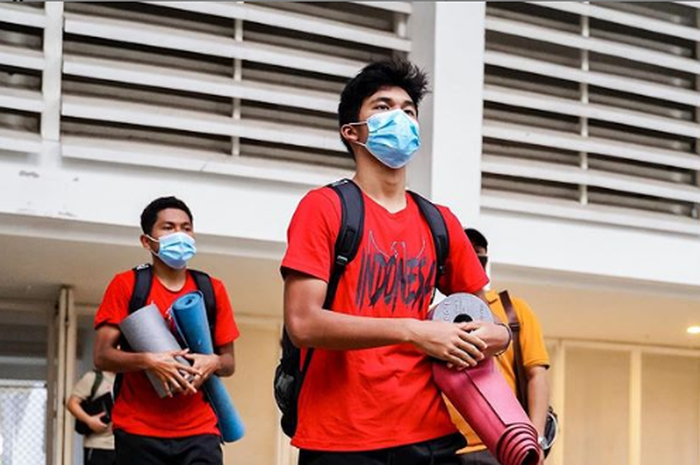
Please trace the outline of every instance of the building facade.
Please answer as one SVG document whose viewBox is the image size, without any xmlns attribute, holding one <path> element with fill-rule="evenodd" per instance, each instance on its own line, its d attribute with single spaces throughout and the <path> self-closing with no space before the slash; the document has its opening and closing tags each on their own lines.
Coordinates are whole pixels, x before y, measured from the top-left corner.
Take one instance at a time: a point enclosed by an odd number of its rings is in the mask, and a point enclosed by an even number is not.
<svg viewBox="0 0 700 465">
<path fill-rule="evenodd" d="M 700 8 L 693 2 L 640 3 L 400 2 L 214 2 L 74 3 L 0 3 L 0 254 L 5 264 L 0 274 L 0 461 L 6 463 L 78 464 L 80 442 L 62 405 L 78 375 L 92 365 L 91 318 L 112 275 L 150 259 L 138 243 L 140 210 L 155 197 L 173 194 L 185 200 L 193 210 L 200 252 L 192 264 L 225 281 L 242 334 L 236 345 L 237 374 L 226 383 L 249 429 L 244 440 L 225 447 L 227 464 L 290 464 L 294 454 L 280 430 L 271 387 L 282 321 L 282 282 L 277 269 L 285 246 L 285 228 L 301 196 L 310 189 L 349 175 L 353 167 L 337 135 L 335 112 L 343 83 L 371 60 L 407 55 L 430 73 L 432 91 L 421 108 L 422 149 L 408 171 L 410 187 L 453 209 L 464 225 L 479 228 L 490 238 L 494 287 L 507 288 L 527 300 L 538 313 L 550 346 L 552 397 L 564 427 L 548 464 L 700 464 L 700 349 L 686 327 L 700 323 L 700 114 Z M 45 428 L 43 439 L 26 432 Z"/>
</svg>

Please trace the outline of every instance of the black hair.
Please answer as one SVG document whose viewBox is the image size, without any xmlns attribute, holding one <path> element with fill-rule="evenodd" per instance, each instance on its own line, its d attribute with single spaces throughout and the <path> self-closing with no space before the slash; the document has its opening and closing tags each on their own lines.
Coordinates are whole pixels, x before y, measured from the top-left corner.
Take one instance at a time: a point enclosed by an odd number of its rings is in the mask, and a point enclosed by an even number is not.
<svg viewBox="0 0 700 465">
<path fill-rule="evenodd" d="M 339 127 L 358 121 L 360 108 L 365 100 L 381 89 L 387 87 L 400 87 L 409 95 L 417 110 L 420 102 L 426 93 L 428 86 L 428 79 L 426 73 L 412 63 L 402 58 L 371 63 L 365 67 L 353 78 L 347 83 L 341 94 L 338 109 Z M 341 135 L 342 141 L 351 155 L 355 156 L 351 146 Z"/>
<path fill-rule="evenodd" d="M 471 228 L 464 229 L 464 231 L 468 237 L 471 243 L 474 248 L 479 247 L 484 248 L 482 249 L 488 250 L 488 241 L 482 233 L 475 229 Z"/>
<path fill-rule="evenodd" d="M 173 196 L 169 196 L 167 197 L 161 197 L 154 200 L 142 211 L 140 222 L 143 233 L 150 235 L 158 217 L 159 212 L 163 210 L 172 208 L 184 211 L 188 216 L 192 224 L 193 222 L 193 216 L 189 208 L 183 201 Z"/>
</svg>

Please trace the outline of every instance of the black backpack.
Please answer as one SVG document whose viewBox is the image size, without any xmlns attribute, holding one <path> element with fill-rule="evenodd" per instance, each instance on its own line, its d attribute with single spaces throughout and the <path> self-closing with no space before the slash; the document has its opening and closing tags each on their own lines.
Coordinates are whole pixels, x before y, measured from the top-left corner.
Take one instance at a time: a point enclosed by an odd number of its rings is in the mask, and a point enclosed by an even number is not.
<svg viewBox="0 0 700 465">
<path fill-rule="evenodd" d="M 151 264 L 143 264 L 134 268 L 135 278 L 135 282 L 128 308 L 128 314 L 132 314 L 143 307 L 147 305 L 147 300 L 151 290 L 153 275 L 153 269 Z M 197 288 L 203 294 L 212 341 L 214 341 L 214 332 L 216 320 L 216 298 L 210 276 L 206 273 L 197 270 L 187 269 L 194 280 Z M 113 391 L 115 400 L 120 390 L 123 377 L 122 373 L 117 373 L 115 379 Z M 121 350 L 131 351 L 126 338 L 122 335 L 119 342 Z"/>
<path fill-rule="evenodd" d="M 344 179 L 328 186 L 339 196 L 341 207 L 341 223 L 334 250 L 335 257 L 323 307 L 325 309 L 331 309 L 339 282 L 347 266 L 355 257 L 358 251 L 364 228 L 364 203 L 361 190 L 354 182 Z M 275 400 L 282 414 L 281 426 L 286 436 L 293 437 L 296 430 L 298 401 L 304 380 L 311 361 L 314 349 L 310 347 L 306 352 L 303 368 L 300 370 L 301 352 L 292 342 L 285 327 L 282 338 L 282 355 L 275 372 L 274 383 Z M 443 216 L 435 205 L 416 193 L 409 191 L 430 228 L 435 248 L 437 263 L 435 287 L 444 271 L 445 264 L 449 251 L 449 236 Z"/>
</svg>

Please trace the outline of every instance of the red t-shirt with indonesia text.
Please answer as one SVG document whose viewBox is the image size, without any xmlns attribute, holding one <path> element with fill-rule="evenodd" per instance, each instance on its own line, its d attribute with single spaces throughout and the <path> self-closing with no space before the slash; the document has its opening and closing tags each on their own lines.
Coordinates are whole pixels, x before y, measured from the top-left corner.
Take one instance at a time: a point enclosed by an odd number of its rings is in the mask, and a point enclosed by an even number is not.
<svg viewBox="0 0 700 465">
<path fill-rule="evenodd" d="M 292 444 L 302 449 L 335 451 L 375 450 L 430 440 L 456 431 L 436 385 L 432 380 L 431 360 L 413 345 L 407 343 L 362 350 L 315 350 L 299 399 L 299 422 Z M 358 253 L 346 270 L 339 284 L 332 311 L 365 317 L 426 319 L 435 281 L 436 261 L 433 240 L 427 223 L 410 195 L 406 194 L 407 208 L 392 214 L 363 193 L 365 208 L 364 230 Z M 332 266 L 335 241 L 340 228 L 341 206 L 337 194 L 328 187 L 311 191 L 299 204 L 288 229 L 288 248 L 282 263 L 283 275 L 293 270 L 328 282 Z M 447 208 L 439 207 L 447 225 L 450 238 L 450 253 L 439 286 L 444 294 L 480 291 L 488 280 L 458 220 Z"/>
<path fill-rule="evenodd" d="M 156 437 L 175 438 L 204 434 L 219 434 L 216 417 L 212 409 L 205 399 L 201 389 L 194 395 L 176 395 L 171 398 L 160 399 L 144 371 L 124 373 L 121 388 L 112 413 L 114 429 L 119 429 L 132 434 Z M 95 328 L 108 324 L 117 326 L 128 314 L 129 304 L 135 283 L 135 273 L 131 270 L 116 275 L 110 283 L 95 317 L 94 324 Z M 211 278 L 217 306 L 214 336 L 214 346 L 218 347 L 233 342 L 239 335 L 228 295 L 222 281 Z M 176 292 L 170 291 L 154 276 L 150 293 L 146 302 L 156 304 L 164 316 L 174 302 L 182 295 L 197 290 L 197 285 L 189 273 L 182 289 Z"/>
</svg>

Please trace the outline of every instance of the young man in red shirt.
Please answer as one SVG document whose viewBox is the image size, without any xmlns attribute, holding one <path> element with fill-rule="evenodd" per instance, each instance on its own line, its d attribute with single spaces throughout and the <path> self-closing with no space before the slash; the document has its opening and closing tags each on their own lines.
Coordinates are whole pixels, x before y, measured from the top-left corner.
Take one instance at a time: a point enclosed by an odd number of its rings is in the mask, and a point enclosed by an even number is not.
<svg viewBox="0 0 700 465">
<path fill-rule="evenodd" d="M 365 207 L 364 226 L 358 253 L 342 275 L 331 309 L 323 309 L 341 217 L 341 206 L 338 196 L 328 187 L 310 191 L 297 208 L 288 230 L 288 248 L 281 267 L 285 282 L 284 311 L 286 327 L 293 343 L 302 349 L 315 348 L 298 401 L 298 424 L 292 443 L 300 449 L 300 465 L 459 464 L 455 453 L 465 443 L 454 427 L 430 372 L 433 357 L 462 370 L 505 348 L 510 338 L 506 327 L 480 322 L 456 323 L 426 321 L 435 274 L 436 256 L 430 230 L 412 197 L 406 193 L 406 164 L 419 146 L 418 105 L 427 88 L 427 78 L 418 68 L 403 60 L 370 64 L 345 86 L 339 106 L 340 136 L 357 163 L 353 181 L 361 189 Z M 449 253 L 439 285 L 442 293 L 469 292 L 484 298 L 482 289 L 488 280 L 456 217 L 446 207 L 440 207 L 450 238 Z"/>
<path fill-rule="evenodd" d="M 220 376 L 231 376 L 235 370 L 234 341 L 239 335 L 226 289 L 221 281 L 211 278 L 216 304 L 216 317 L 213 338 L 216 353 L 209 355 L 191 354 L 184 350 L 164 353 L 135 353 L 119 349 L 121 334 L 118 325 L 129 313 L 130 300 L 135 287 L 135 270 L 130 270 L 116 275 L 109 285 L 95 318 L 96 337 L 94 359 L 96 368 L 124 374 L 112 414 L 118 465 L 153 465 L 222 464 L 222 454 L 216 416 L 199 387 L 213 374 Z M 141 216 L 141 245 L 152 254 L 152 280 L 147 302 L 156 304 L 164 317 L 173 302 L 186 293 L 197 290 L 196 282 L 187 269 L 187 262 L 196 254 L 192 214 L 185 203 L 174 197 L 165 197 L 154 200 L 146 207 Z M 146 376 L 145 370 L 150 370 L 162 383 L 169 395 L 161 400 Z M 183 367 L 172 360 L 178 354 L 192 361 L 192 367 Z M 183 376 L 183 371 L 191 375 L 190 380 Z"/>
</svg>

